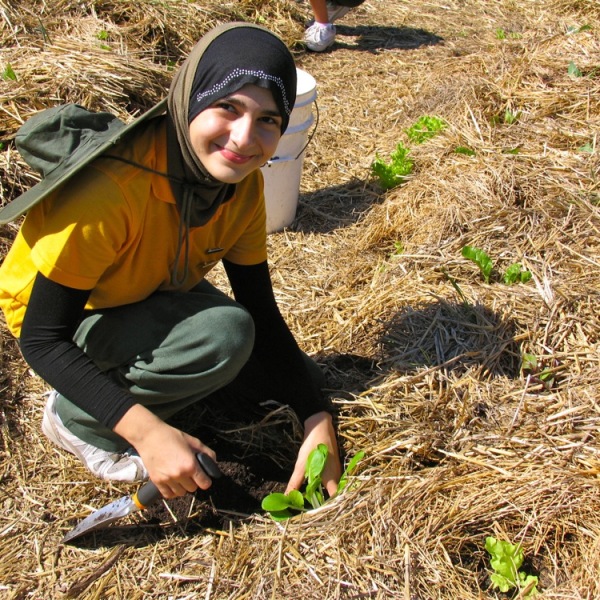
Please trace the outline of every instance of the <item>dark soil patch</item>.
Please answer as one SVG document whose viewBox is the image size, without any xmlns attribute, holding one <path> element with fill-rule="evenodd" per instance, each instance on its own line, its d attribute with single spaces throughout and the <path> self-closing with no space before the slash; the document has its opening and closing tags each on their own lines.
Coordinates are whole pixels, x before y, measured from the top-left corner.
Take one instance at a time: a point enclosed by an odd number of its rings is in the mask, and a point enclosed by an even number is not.
<svg viewBox="0 0 600 600">
<path fill-rule="evenodd" d="M 159 503 L 145 510 L 145 516 L 149 523 L 162 524 L 176 521 L 189 533 L 194 532 L 200 529 L 228 529 L 230 523 L 234 524 L 248 518 L 253 514 L 262 512 L 261 501 L 268 494 L 274 491 L 284 491 L 286 484 L 291 472 L 280 468 L 267 457 L 256 454 L 238 458 L 239 448 L 232 444 L 228 449 L 212 444 L 219 457 L 219 467 L 224 475 L 219 479 L 215 479 L 210 489 L 206 491 L 199 490 L 195 494 L 167 501 L 168 509 L 165 503 Z M 195 506 L 191 515 L 189 514 L 193 498 Z"/>
<path fill-rule="evenodd" d="M 206 491 L 200 490 L 187 496 L 158 503 L 145 511 L 144 516 L 147 523 L 169 528 L 174 523 L 188 535 L 207 529 L 227 530 L 231 526 L 262 512 L 261 505 L 263 497 L 274 491 L 284 491 L 293 468 L 294 450 L 285 455 L 281 455 L 282 447 L 290 446 L 291 423 L 284 419 L 262 422 L 268 412 L 254 407 L 234 405 L 230 399 L 226 404 L 221 400 L 220 404 L 192 408 L 179 415 L 177 425 L 200 439 L 216 452 L 222 477 L 214 480 L 210 489 Z M 231 414 L 236 415 L 236 421 L 231 420 Z"/>
</svg>

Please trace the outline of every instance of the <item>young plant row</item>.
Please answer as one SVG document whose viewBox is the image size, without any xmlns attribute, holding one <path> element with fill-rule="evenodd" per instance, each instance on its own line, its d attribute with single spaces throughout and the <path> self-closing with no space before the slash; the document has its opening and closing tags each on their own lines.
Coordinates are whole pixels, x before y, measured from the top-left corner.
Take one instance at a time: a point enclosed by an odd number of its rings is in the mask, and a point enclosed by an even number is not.
<svg viewBox="0 0 600 600">
<path fill-rule="evenodd" d="M 284 521 L 292 517 L 324 505 L 327 501 L 322 483 L 322 476 L 328 456 L 327 445 L 320 444 L 310 453 L 305 466 L 305 491 L 294 490 L 288 493 L 271 493 L 262 500 L 262 507 L 276 521 Z M 492 589 L 499 589 L 503 594 L 516 589 L 520 598 L 531 598 L 539 593 L 537 589 L 538 577 L 523 570 L 524 554 L 521 544 L 515 544 L 488 536 L 485 541 L 485 548 L 490 556 L 490 566 L 493 571 L 490 575 Z M 348 478 L 365 455 L 362 450 L 351 459 L 341 478 L 335 496 L 339 494 L 348 486 Z"/>
<path fill-rule="evenodd" d="M 400 141 L 390 156 L 389 162 L 377 155 L 371 166 L 371 172 L 378 180 L 382 188 L 388 190 L 403 184 L 414 169 L 414 164 L 410 156 L 410 149 Z M 446 124 L 444 120 L 435 116 L 422 116 L 411 126 L 405 132 L 410 142 L 417 144 L 421 144 L 430 139 L 445 128 Z"/>
</svg>

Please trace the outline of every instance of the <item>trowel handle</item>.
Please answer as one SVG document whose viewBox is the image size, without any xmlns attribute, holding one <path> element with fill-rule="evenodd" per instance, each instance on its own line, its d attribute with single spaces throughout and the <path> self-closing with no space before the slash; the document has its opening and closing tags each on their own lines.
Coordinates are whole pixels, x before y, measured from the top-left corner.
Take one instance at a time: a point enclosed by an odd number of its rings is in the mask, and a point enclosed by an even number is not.
<svg viewBox="0 0 600 600">
<path fill-rule="evenodd" d="M 156 485 L 151 481 L 149 481 L 142 486 L 138 490 L 132 497 L 132 500 L 138 509 L 143 510 L 154 503 L 162 497 Z M 221 478 L 222 474 L 217 465 L 208 455 L 201 453 L 197 453 L 196 457 L 202 468 L 211 479 L 216 479 Z"/>
</svg>

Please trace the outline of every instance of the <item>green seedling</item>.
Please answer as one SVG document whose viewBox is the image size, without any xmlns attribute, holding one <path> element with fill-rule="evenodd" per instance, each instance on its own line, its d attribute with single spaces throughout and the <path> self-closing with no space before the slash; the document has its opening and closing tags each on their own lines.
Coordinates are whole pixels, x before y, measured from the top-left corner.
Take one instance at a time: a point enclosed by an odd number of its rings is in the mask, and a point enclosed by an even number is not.
<svg viewBox="0 0 600 600">
<path fill-rule="evenodd" d="M 586 24 L 580 27 L 572 26 L 568 27 L 566 33 L 568 35 L 578 34 L 577 33 L 593 30 L 591 26 Z"/>
<path fill-rule="evenodd" d="M 514 111 L 508 108 L 505 110 L 504 121 L 507 124 L 512 124 L 516 123 L 522 113 L 519 111 Z"/>
<path fill-rule="evenodd" d="M 2 74 L 2 79 L 5 80 L 11 80 L 16 81 L 17 79 L 16 73 L 14 71 L 10 63 L 7 63 Z"/>
<path fill-rule="evenodd" d="M 514 263 L 508 267 L 505 273 L 504 272 L 503 280 L 505 284 L 510 285 L 517 283 L 527 283 L 532 277 L 532 273 L 528 270 L 523 269 L 520 263 Z"/>
<path fill-rule="evenodd" d="M 306 484 L 304 493 L 294 489 L 287 494 L 274 492 L 268 495 L 263 499 L 261 505 L 263 509 L 268 512 L 275 521 L 283 521 L 306 511 L 320 507 L 326 502 L 325 494 L 322 483 L 322 475 L 328 455 L 328 450 L 326 444 L 319 444 L 309 455 L 305 468 L 305 476 Z M 353 472 L 360 460 L 364 457 L 365 453 L 360 450 L 350 461 L 340 479 L 335 495 L 339 494 L 347 487 L 349 475 Z"/>
<path fill-rule="evenodd" d="M 592 154 L 594 151 L 594 147 L 592 143 L 588 142 L 587 143 L 579 147 L 578 150 L 580 152 L 588 153 Z"/>
<path fill-rule="evenodd" d="M 521 368 L 524 374 L 529 376 L 533 381 L 543 385 L 544 388 L 551 389 L 555 381 L 555 374 L 549 367 L 545 367 L 540 363 L 535 355 L 528 353 L 524 353 L 522 356 L 522 363 Z"/>
<path fill-rule="evenodd" d="M 501 592 L 505 593 L 514 588 L 517 588 L 523 598 L 530 598 L 538 594 L 537 586 L 538 582 L 538 577 L 531 575 L 519 570 L 523 564 L 524 558 L 524 553 L 520 544 L 513 545 L 509 542 L 496 539 L 495 537 L 490 536 L 486 538 L 485 547 L 491 557 L 490 562 L 491 566 L 494 571 L 490 576 L 494 589 L 498 588 Z"/>
<path fill-rule="evenodd" d="M 483 277 L 486 283 L 490 283 L 493 267 L 493 262 L 489 255 L 484 251 L 478 248 L 470 246 L 464 246 L 461 252 L 463 257 L 472 261 L 478 266 Z M 527 283 L 532 277 L 532 273 L 522 267 L 520 263 L 514 263 L 508 267 L 501 280 L 507 285 L 518 283 Z"/>
<path fill-rule="evenodd" d="M 417 144 L 420 144 L 430 139 L 445 128 L 446 124 L 444 120 L 435 116 L 422 116 L 410 127 L 405 130 L 410 141 Z"/>
<path fill-rule="evenodd" d="M 378 154 L 371 166 L 371 171 L 379 180 L 381 186 L 385 189 L 391 189 L 402 184 L 411 173 L 414 165 L 409 156 L 409 149 L 405 147 L 402 143 L 399 143 L 390 157 L 390 162 L 385 162 Z"/>
<path fill-rule="evenodd" d="M 99 41 L 103 42 L 109 40 L 109 33 L 104 30 L 99 31 L 96 36 Z M 108 50 L 112 49 L 108 45 L 101 43 L 99 47 L 103 50 Z"/>
<path fill-rule="evenodd" d="M 504 114 L 497 114 L 492 116 L 490 121 L 492 125 L 497 126 L 504 124 L 511 125 L 517 122 L 521 115 L 521 111 L 516 111 L 506 107 Z"/>
<path fill-rule="evenodd" d="M 522 35 L 518 33 L 514 32 L 511 32 L 507 33 L 504 29 L 500 28 L 497 28 L 495 34 L 496 32 L 496 38 L 500 40 L 504 40 L 508 38 L 513 39 L 521 39 Z"/>
<path fill-rule="evenodd" d="M 476 154 L 474 150 L 468 147 L 464 146 L 459 146 L 455 148 L 454 152 L 458 154 L 462 154 L 468 156 L 473 156 Z"/>
<path fill-rule="evenodd" d="M 462 291 L 456 280 L 447 272 L 445 268 L 442 267 L 442 271 L 444 275 L 448 280 L 451 284 L 461 299 L 465 307 L 472 306 Z"/>
<path fill-rule="evenodd" d="M 394 249 L 390 255 L 390 259 L 396 256 L 399 256 L 403 254 L 405 250 L 403 243 L 399 241 L 395 241 L 393 245 Z"/>
<path fill-rule="evenodd" d="M 464 246 L 462 249 L 462 256 L 474 262 L 478 266 L 483 277 L 486 283 L 489 283 L 493 266 L 492 260 L 486 252 L 480 249 L 470 246 Z"/>
<path fill-rule="evenodd" d="M 577 66 L 574 62 L 570 62 L 568 66 L 567 72 L 570 77 L 573 78 L 579 78 L 583 76 L 582 72 Z"/>
</svg>

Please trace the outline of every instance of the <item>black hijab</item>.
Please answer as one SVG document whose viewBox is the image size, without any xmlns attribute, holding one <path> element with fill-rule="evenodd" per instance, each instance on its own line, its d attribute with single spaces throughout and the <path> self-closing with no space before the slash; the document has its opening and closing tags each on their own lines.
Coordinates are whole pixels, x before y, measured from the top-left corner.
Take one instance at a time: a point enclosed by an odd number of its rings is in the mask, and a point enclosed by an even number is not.
<svg viewBox="0 0 600 600">
<path fill-rule="evenodd" d="M 199 41 L 173 79 L 168 98 L 168 167 L 171 184 L 185 228 L 203 226 L 214 214 L 221 204 L 231 198 L 235 190 L 235 185 L 221 182 L 213 178 L 206 170 L 194 152 L 189 135 L 189 125 L 195 116 L 218 100 L 236 92 L 247 84 L 253 84 L 270 90 L 282 117 L 282 134 L 287 127 L 296 96 L 296 69 L 292 55 L 282 40 L 271 32 L 259 26 L 245 23 L 231 23 L 216 27 Z"/>
</svg>

